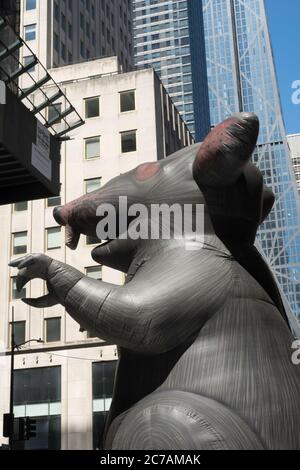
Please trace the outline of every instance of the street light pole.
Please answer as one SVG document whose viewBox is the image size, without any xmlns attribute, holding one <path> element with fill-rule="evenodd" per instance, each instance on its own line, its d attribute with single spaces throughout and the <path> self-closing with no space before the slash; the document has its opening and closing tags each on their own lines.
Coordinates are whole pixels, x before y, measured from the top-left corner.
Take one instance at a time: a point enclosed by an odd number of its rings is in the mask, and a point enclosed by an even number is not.
<svg viewBox="0 0 300 470">
<path fill-rule="evenodd" d="M 14 357 L 15 345 L 14 324 L 14 307 L 12 307 L 12 313 L 11 334 L 11 360 L 10 381 L 10 424 L 9 449 L 13 451 L 13 434 L 14 416 L 13 412 L 14 406 Z"/>
</svg>

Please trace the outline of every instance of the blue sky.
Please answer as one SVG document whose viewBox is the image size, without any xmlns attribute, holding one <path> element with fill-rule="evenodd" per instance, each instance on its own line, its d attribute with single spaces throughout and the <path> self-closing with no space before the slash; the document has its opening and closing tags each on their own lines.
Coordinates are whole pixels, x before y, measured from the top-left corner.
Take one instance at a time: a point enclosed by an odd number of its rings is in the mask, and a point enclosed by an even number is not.
<svg viewBox="0 0 300 470">
<path fill-rule="evenodd" d="M 292 87 L 292 83 L 296 80 L 300 80 L 300 0 L 265 0 L 267 11 L 274 54 L 284 116 L 287 133 L 300 133 L 300 105 L 293 104 L 291 98 L 293 92 Z"/>
</svg>

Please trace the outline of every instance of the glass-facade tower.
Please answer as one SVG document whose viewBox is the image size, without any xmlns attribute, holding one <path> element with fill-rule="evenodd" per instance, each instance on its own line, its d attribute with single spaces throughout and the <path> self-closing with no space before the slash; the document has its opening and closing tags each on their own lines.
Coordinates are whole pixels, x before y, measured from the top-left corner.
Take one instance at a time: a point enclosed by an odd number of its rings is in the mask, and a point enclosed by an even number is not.
<svg viewBox="0 0 300 470">
<path fill-rule="evenodd" d="M 164 0 L 133 0 L 134 36 L 134 48 L 135 65 L 139 67 L 151 66 L 155 69 L 172 99 L 197 141 L 201 140 L 206 136 L 210 129 L 208 96 L 202 11 L 201 0 L 175 1 Z"/>
<path fill-rule="evenodd" d="M 258 241 L 284 292 L 293 312 L 300 318 L 300 203 L 288 148 L 281 107 L 264 0 L 203 0 L 203 10 L 211 124 L 215 125 L 233 113 L 239 111 L 254 111 L 260 118 L 261 128 L 259 140 L 254 159 L 263 173 L 266 184 L 272 188 L 276 196 L 275 206 L 271 214 L 259 231 Z"/>
</svg>

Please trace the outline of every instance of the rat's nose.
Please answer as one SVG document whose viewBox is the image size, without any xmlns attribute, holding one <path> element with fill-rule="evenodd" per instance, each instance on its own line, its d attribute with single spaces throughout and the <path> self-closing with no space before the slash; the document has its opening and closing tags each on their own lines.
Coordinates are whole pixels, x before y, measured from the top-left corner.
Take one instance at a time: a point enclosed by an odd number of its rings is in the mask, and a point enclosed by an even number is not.
<svg viewBox="0 0 300 470">
<path fill-rule="evenodd" d="M 58 224 L 62 226 L 62 225 L 66 225 L 66 223 L 63 219 L 61 213 L 62 206 L 59 206 L 54 208 L 53 213 L 54 218 Z"/>
</svg>

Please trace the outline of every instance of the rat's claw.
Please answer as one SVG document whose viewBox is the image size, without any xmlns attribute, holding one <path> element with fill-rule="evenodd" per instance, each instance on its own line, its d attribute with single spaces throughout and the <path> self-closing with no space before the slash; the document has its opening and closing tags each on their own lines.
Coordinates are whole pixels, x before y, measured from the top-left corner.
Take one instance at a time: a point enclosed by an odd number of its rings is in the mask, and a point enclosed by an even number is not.
<svg viewBox="0 0 300 470">
<path fill-rule="evenodd" d="M 29 280 L 36 278 L 47 280 L 48 273 L 48 269 L 52 261 L 52 259 L 47 256 L 43 254 L 31 254 L 24 257 L 14 260 L 9 263 L 9 266 L 15 268 L 19 269 L 19 277 L 18 284 L 20 288 L 24 286 Z"/>
<path fill-rule="evenodd" d="M 36 263 L 37 259 L 36 256 L 32 255 L 29 255 L 29 256 L 20 261 L 18 268 L 19 269 L 21 269 L 29 267 Z"/>
<path fill-rule="evenodd" d="M 20 292 L 25 285 L 31 280 L 30 277 L 26 276 L 26 274 L 27 270 L 23 268 L 24 269 L 20 270 L 17 276 L 16 283 L 17 290 Z"/>
<path fill-rule="evenodd" d="M 26 298 L 22 299 L 23 302 L 28 305 L 32 307 L 39 308 L 46 308 L 54 306 L 58 304 L 58 300 L 51 294 L 47 294 L 47 295 L 37 298 Z"/>
<path fill-rule="evenodd" d="M 16 268 L 20 268 L 24 266 L 21 265 L 27 261 L 32 258 L 32 255 L 27 255 L 24 257 L 22 257 L 11 261 L 8 265 L 8 266 Z"/>
</svg>

